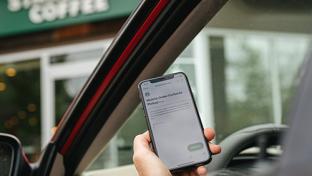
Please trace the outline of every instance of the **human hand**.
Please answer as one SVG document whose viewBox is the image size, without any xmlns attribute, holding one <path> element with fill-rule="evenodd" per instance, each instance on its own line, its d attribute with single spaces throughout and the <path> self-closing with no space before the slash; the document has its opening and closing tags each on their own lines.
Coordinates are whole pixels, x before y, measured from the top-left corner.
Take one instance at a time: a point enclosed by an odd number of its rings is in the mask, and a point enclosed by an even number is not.
<svg viewBox="0 0 312 176">
<path fill-rule="evenodd" d="M 148 131 L 144 133 L 139 135 L 135 137 L 133 146 L 134 148 L 133 161 L 137 171 L 140 176 L 172 176 L 172 175 L 169 170 L 165 165 L 152 150 L 149 145 L 151 141 L 150 136 Z M 207 174 L 207 170 L 204 166 L 200 166 L 198 167 L 190 170 L 177 173 L 174 174 L 174 176 L 202 176 Z M 204 128 L 204 133 L 207 140 L 210 141 L 214 139 L 215 135 L 215 134 L 214 130 L 210 128 L 206 128 L 205 130 Z M 210 151 L 211 149 L 212 154 L 217 154 L 221 152 L 221 147 L 218 145 L 213 144 L 209 143 Z"/>
</svg>

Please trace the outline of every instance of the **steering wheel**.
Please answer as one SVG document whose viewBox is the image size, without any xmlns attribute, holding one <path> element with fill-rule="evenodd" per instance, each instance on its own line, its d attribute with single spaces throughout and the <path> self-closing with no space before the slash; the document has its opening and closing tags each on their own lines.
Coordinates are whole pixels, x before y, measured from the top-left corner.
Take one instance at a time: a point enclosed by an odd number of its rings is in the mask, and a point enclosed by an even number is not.
<svg viewBox="0 0 312 176">
<path fill-rule="evenodd" d="M 283 134 L 288 128 L 286 125 L 268 124 L 264 124 L 262 125 L 258 125 L 246 128 L 236 132 L 229 136 L 220 143 L 222 150 L 220 154 L 213 156 L 211 163 L 207 167 L 209 171 L 215 171 L 225 169 L 236 170 L 240 170 L 240 168 L 245 172 L 249 169 L 255 169 L 255 163 L 259 164 L 259 161 L 266 161 L 264 163 L 270 164 L 271 159 L 267 149 L 272 146 L 281 146 L 281 138 Z M 255 155 L 250 156 L 241 154 L 243 150 L 255 147 L 258 149 Z"/>
</svg>

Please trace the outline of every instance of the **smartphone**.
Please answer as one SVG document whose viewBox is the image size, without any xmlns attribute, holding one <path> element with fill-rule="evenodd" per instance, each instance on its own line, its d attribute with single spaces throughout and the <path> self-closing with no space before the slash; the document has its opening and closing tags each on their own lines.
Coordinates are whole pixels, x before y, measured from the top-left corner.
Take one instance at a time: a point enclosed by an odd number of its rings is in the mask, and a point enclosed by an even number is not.
<svg viewBox="0 0 312 176">
<path fill-rule="evenodd" d="M 211 153 L 209 149 L 209 146 L 204 136 L 203 127 L 200 118 L 191 90 L 188 80 L 185 74 L 181 72 L 146 80 L 139 83 L 139 87 L 140 97 L 142 101 L 145 116 L 151 136 L 153 150 L 171 171 L 178 171 L 190 167 L 197 166 L 209 163 L 211 159 Z"/>
</svg>

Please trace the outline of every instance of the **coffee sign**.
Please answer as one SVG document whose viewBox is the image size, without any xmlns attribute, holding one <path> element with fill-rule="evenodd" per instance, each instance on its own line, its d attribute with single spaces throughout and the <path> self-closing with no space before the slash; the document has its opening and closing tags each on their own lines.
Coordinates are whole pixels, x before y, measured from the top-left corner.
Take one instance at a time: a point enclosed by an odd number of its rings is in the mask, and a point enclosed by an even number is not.
<svg viewBox="0 0 312 176">
<path fill-rule="evenodd" d="M 44 22 L 49 22 L 62 19 L 76 17 L 81 14 L 86 15 L 103 12 L 107 11 L 109 8 L 109 4 L 108 0 L 8 0 L 8 9 L 12 12 L 17 12 L 23 10 L 28 10 L 28 16 L 31 22 L 36 24 Z"/>
<path fill-rule="evenodd" d="M 0 38 L 4 36 L 48 29 L 64 26 L 96 21 L 105 20 L 129 15 L 133 9 L 135 9 L 140 0 L 0 0 Z"/>
</svg>

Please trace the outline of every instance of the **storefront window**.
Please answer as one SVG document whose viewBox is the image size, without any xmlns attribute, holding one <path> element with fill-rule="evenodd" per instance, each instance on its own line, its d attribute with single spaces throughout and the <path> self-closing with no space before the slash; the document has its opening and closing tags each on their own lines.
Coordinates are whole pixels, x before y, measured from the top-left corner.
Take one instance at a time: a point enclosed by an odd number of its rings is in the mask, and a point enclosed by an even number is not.
<svg viewBox="0 0 312 176">
<path fill-rule="evenodd" d="M 52 55 L 49 60 L 50 62 L 49 69 L 53 72 L 57 72 L 54 76 L 50 76 L 54 86 L 54 96 L 55 118 L 55 125 L 58 124 L 64 113 L 75 96 L 82 88 L 91 73 L 101 58 L 105 49 L 98 46 L 95 48 L 91 49 L 87 49 L 83 48 L 81 51 L 77 50 L 67 53 L 55 55 Z"/>
<path fill-rule="evenodd" d="M 39 59 L 29 59 L 31 60 L 8 63 L 2 63 L 0 66 L 0 132 L 7 133 L 17 136 L 21 141 L 25 151 L 31 161 L 35 161 L 38 157 L 41 151 L 40 144 L 40 124 L 41 120 L 40 92 L 40 63 Z"/>
<path fill-rule="evenodd" d="M 308 41 L 299 36 L 297 38 L 284 36 L 280 37 L 273 37 L 255 34 L 250 35 L 228 33 L 226 36 L 213 36 L 209 37 L 213 79 L 214 110 L 215 118 L 215 127 L 218 133 L 218 140 L 220 141 L 230 134 L 242 128 L 258 124 L 267 123 L 278 123 L 285 122 L 287 115 L 290 101 L 294 92 L 295 85 L 295 81 L 298 77 L 299 68 L 302 63 L 306 53 Z"/>
<path fill-rule="evenodd" d="M 55 81 L 55 115 L 56 119 L 55 124 L 58 124 L 61 119 L 62 116 L 66 110 L 69 106 L 77 92 L 79 92 L 82 87 L 86 81 L 87 79 L 87 77 L 77 77 L 79 78 L 75 78 L 60 80 Z"/>
<path fill-rule="evenodd" d="M 29 159 L 33 162 L 37 161 L 42 150 L 49 141 L 55 130 L 56 126 L 75 95 L 82 87 L 100 59 L 103 53 L 110 42 L 109 40 L 90 42 L 86 44 L 71 45 L 59 47 L 42 49 L 34 51 L 29 51 L 0 55 L 0 132 L 14 135 L 21 141 L 23 148 Z"/>
</svg>

